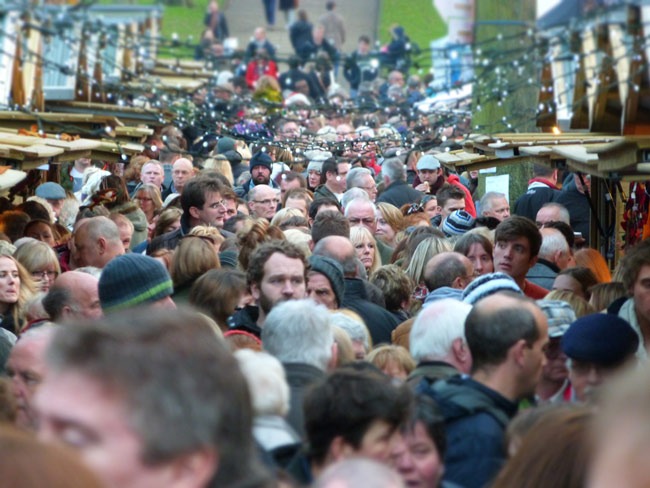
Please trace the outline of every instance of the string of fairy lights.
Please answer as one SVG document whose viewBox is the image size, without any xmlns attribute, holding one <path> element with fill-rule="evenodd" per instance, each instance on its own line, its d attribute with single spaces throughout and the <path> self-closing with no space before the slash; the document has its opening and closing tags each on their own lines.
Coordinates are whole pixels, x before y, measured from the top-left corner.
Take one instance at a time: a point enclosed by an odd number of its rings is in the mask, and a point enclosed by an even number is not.
<svg viewBox="0 0 650 488">
<path fill-rule="evenodd" d="M 463 83 L 472 85 L 471 91 L 442 106 L 435 106 L 425 113 L 404 103 L 370 97 L 362 97 L 355 101 L 317 100 L 308 107 L 289 109 L 281 105 L 237 96 L 226 102 L 212 97 L 217 74 L 207 66 L 196 71 L 197 75 L 211 75 L 206 85 L 208 95 L 202 105 L 193 104 L 192 95 L 178 90 L 164 90 L 157 84 L 156 74 L 148 74 L 142 69 L 153 43 L 160 54 L 172 55 L 181 48 L 197 49 L 193 38 L 183 42 L 176 36 L 117 36 L 115 28 L 93 14 L 93 1 L 86 0 L 75 5 L 40 10 L 36 16 L 26 2 L 3 7 L 4 11 L 18 9 L 25 20 L 21 29 L 37 29 L 48 43 L 58 40 L 70 47 L 93 42 L 104 47 L 97 51 L 97 59 L 119 73 L 122 80 L 139 80 L 139 86 L 99 83 L 92 75 L 92 70 L 72 69 L 67 61 L 58 62 L 28 48 L 23 43 L 22 62 L 40 63 L 43 67 L 69 77 L 74 76 L 95 90 L 96 94 L 119 106 L 137 106 L 145 109 L 161 123 L 167 121 L 162 111 L 168 110 L 176 114 L 173 123 L 181 128 L 192 127 L 204 136 L 212 133 L 228 134 L 301 152 L 316 144 L 334 151 L 343 152 L 354 143 L 349 141 L 326 142 L 309 133 L 297 140 L 280 142 L 274 141 L 271 129 L 278 121 L 322 114 L 331 119 L 351 118 L 364 121 L 375 128 L 388 118 L 394 118 L 403 129 L 389 136 L 368 137 L 363 143 L 380 146 L 393 145 L 396 140 L 412 149 L 444 142 L 442 134 L 445 128 L 461 128 L 465 132 L 495 133 L 513 131 L 536 122 L 540 116 L 555 113 L 557 100 L 569 99 L 574 92 L 577 71 L 586 59 L 596 56 L 600 59 L 606 57 L 613 66 L 624 58 L 644 61 L 624 79 L 613 79 L 601 85 L 597 68 L 587 83 L 598 84 L 597 90 L 608 90 L 624 83 L 632 90 L 640 90 L 638 79 L 647 70 L 645 52 L 650 42 L 646 23 L 624 25 L 624 50 L 618 57 L 602 52 L 598 46 L 591 52 L 577 51 L 570 41 L 597 24 L 599 18 L 607 19 L 617 6 L 604 7 L 582 20 L 562 26 L 559 37 L 553 30 L 541 31 L 526 25 L 512 27 L 512 34 L 501 33 L 473 44 L 469 56 L 461 56 L 453 68 L 465 74 Z M 509 101 L 524 90 L 540 90 L 553 93 L 554 85 L 541 85 L 540 75 L 546 64 L 562 61 L 571 65 L 557 81 L 565 81 L 565 91 L 553 94 L 551 100 L 513 106 Z M 411 71 L 424 77 L 431 58 L 441 59 L 449 55 L 448 50 L 411 47 L 409 52 Z M 469 125 L 472 115 L 491 105 L 508 107 L 508 112 L 493 121 Z M 102 55 L 110 49 L 111 53 L 126 49 L 134 51 L 138 72 Z M 104 128 L 88 129 L 48 121 L 49 126 L 55 125 L 63 132 L 74 132 L 90 138 L 105 135 Z M 224 65 L 242 57 L 239 52 L 207 61 Z M 460 87 L 436 80 L 438 92 L 453 92 Z M 0 35 L 20 43 L 19 35 L 0 28 Z M 287 63 L 292 53 L 278 53 L 277 64 Z M 587 94 L 572 101 L 573 109 L 582 106 L 586 101 Z M 34 114 L 30 107 L 13 105 L 10 109 Z M 175 60 L 169 59 L 171 72 L 182 70 Z M 78 36 L 73 35 L 72 25 L 84 25 Z M 559 43 L 563 46 L 555 56 L 549 53 Z M 11 56 L 15 55 L 0 47 L 0 55 Z M 379 60 L 379 52 L 373 52 L 368 57 Z"/>
</svg>

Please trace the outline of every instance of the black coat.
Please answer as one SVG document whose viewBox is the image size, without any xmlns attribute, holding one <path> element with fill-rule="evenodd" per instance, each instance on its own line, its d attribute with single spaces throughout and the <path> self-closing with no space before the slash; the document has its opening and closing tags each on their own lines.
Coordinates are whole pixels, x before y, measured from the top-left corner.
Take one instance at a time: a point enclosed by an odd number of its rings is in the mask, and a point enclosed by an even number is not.
<svg viewBox="0 0 650 488">
<path fill-rule="evenodd" d="M 309 57 L 313 45 L 312 28 L 312 24 L 304 21 L 296 21 L 291 26 L 289 32 L 291 43 L 297 55 L 304 60 Z"/>
<path fill-rule="evenodd" d="M 377 197 L 377 203 L 385 202 L 393 205 L 399 209 L 402 205 L 416 203 L 420 201 L 424 195 L 423 193 L 413 188 L 405 181 L 394 181 Z"/>
<path fill-rule="evenodd" d="M 371 302 L 367 298 L 367 293 L 362 279 L 345 278 L 345 291 L 341 308 L 347 308 L 356 312 L 361 316 L 369 330 L 374 345 L 382 343 L 391 344 L 391 333 L 399 324 L 397 318 L 387 310 Z"/>
<path fill-rule="evenodd" d="M 545 185 L 539 185 L 528 189 L 526 193 L 522 195 L 516 200 L 513 213 L 517 215 L 526 217 L 535 222 L 537 211 L 546 203 L 556 201 L 560 193 L 560 191 Z"/>
<path fill-rule="evenodd" d="M 213 29 L 214 38 L 219 41 L 222 41 L 228 37 L 229 37 L 229 31 L 226 18 L 222 12 L 217 13 L 218 16 Z M 204 24 L 206 27 L 210 27 L 212 19 L 211 18 L 212 14 L 206 12 L 204 19 Z"/>
<path fill-rule="evenodd" d="M 323 378 L 326 374 L 317 368 L 308 364 L 300 363 L 283 363 L 283 365 L 290 390 L 290 407 L 287 416 L 287 421 L 292 428 L 304 439 L 305 435 L 303 405 L 304 396 L 309 387 Z"/>
<path fill-rule="evenodd" d="M 516 413 L 518 405 L 502 396 L 497 392 L 465 376 L 454 376 L 452 378 L 434 383 L 432 387 L 426 388 L 423 392 L 431 396 L 436 400 L 445 419 L 448 449 L 445 454 L 445 481 L 456 483 L 467 488 L 482 488 L 488 484 L 498 472 L 506 458 L 504 438 L 506 426 Z"/>
</svg>

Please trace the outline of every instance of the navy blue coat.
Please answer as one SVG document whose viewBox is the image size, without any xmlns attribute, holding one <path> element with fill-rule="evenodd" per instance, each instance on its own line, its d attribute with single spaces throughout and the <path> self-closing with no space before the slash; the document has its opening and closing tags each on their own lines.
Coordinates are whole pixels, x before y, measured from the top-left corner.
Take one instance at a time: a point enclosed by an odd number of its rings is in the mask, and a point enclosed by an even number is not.
<svg viewBox="0 0 650 488">
<path fill-rule="evenodd" d="M 517 413 L 517 404 L 507 399 L 495 391 L 465 376 L 456 376 L 446 380 L 437 382 L 429 388 L 424 388 L 424 392 L 433 397 L 437 402 L 445 418 L 447 438 L 447 449 L 444 460 L 445 466 L 444 479 L 467 488 L 483 488 L 495 477 L 506 458 L 506 450 L 504 442 L 505 429 L 510 420 Z"/>
</svg>

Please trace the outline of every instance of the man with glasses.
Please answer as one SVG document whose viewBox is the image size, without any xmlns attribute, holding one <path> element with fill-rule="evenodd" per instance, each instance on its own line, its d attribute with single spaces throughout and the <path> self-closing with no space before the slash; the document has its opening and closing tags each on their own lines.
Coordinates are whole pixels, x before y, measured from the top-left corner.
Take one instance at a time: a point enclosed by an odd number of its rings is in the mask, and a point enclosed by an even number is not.
<svg viewBox="0 0 650 488">
<path fill-rule="evenodd" d="M 199 176 L 188 181 L 183 190 L 180 199 L 183 214 L 181 218 L 181 228 L 159 236 L 152 240 L 147 248 L 147 254 L 151 255 L 155 251 L 162 248 L 173 249 L 177 246 L 180 238 L 189 233 L 193 227 L 200 225 L 219 228 L 224 238 L 233 235 L 222 230 L 226 217 L 226 204 L 223 198 L 224 186 L 218 179 L 209 177 Z"/>
<path fill-rule="evenodd" d="M 248 207 L 250 211 L 250 215 L 255 218 L 263 218 L 270 221 L 274 216 L 277 211 L 278 203 L 279 203 L 278 192 L 274 189 L 267 185 L 256 185 L 248 192 Z"/>
<path fill-rule="evenodd" d="M 547 317 L 549 342 L 544 352 L 547 360 L 542 370 L 541 377 L 536 389 L 536 397 L 539 404 L 557 404 L 571 401 L 573 395 L 571 384 L 568 379 L 569 375 L 567 364 L 567 357 L 562 350 L 561 344 L 562 338 L 572 322 L 576 320 L 575 312 L 567 302 L 556 300 L 545 300 L 537 300 L 538 305 Z"/>
<path fill-rule="evenodd" d="M 351 227 L 356 226 L 365 226 L 374 236 L 377 230 L 376 207 L 369 199 L 361 198 L 355 198 L 346 206 L 344 214 L 349 222 Z M 380 239 L 375 239 L 376 244 L 380 254 L 383 263 L 389 263 L 393 250 L 392 248 L 385 244 Z"/>
</svg>

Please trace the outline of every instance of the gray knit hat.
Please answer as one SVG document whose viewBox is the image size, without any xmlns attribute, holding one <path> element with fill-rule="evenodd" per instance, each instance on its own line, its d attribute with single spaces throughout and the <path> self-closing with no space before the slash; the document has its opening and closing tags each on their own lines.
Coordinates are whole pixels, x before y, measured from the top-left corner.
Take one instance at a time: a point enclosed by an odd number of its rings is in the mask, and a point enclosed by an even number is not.
<svg viewBox="0 0 650 488">
<path fill-rule="evenodd" d="M 217 143 L 217 154 L 223 154 L 229 151 L 235 150 L 235 140 L 229 137 L 225 136 L 219 139 Z"/>
<path fill-rule="evenodd" d="M 312 271 L 323 274 L 329 281 L 335 294 L 338 305 L 340 306 L 343 300 L 345 288 L 344 273 L 341 265 L 333 259 L 324 256 L 316 255 L 312 255 L 309 259 L 310 267 L 310 271 Z"/>
<path fill-rule="evenodd" d="M 557 338 L 562 337 L 569 327 L 577 318 L 573 309 L 567 302 L 559 300 L 551 300 L 544 299 L 535 301 L 547 317 L 548 325 L 548 334 L 550 338 Z"/>
<path fill-rule="evenodd" d="M 129 253 L 113 258 L 102 271 L 98 286 L 99 297 L 101 306 L 104 312 L 108 313 L 157 301 L 172 295 L 173 291 L 173 283 L 167 270 L 162 263 L 151 257 L 136 253 Z"/>
</svg>

